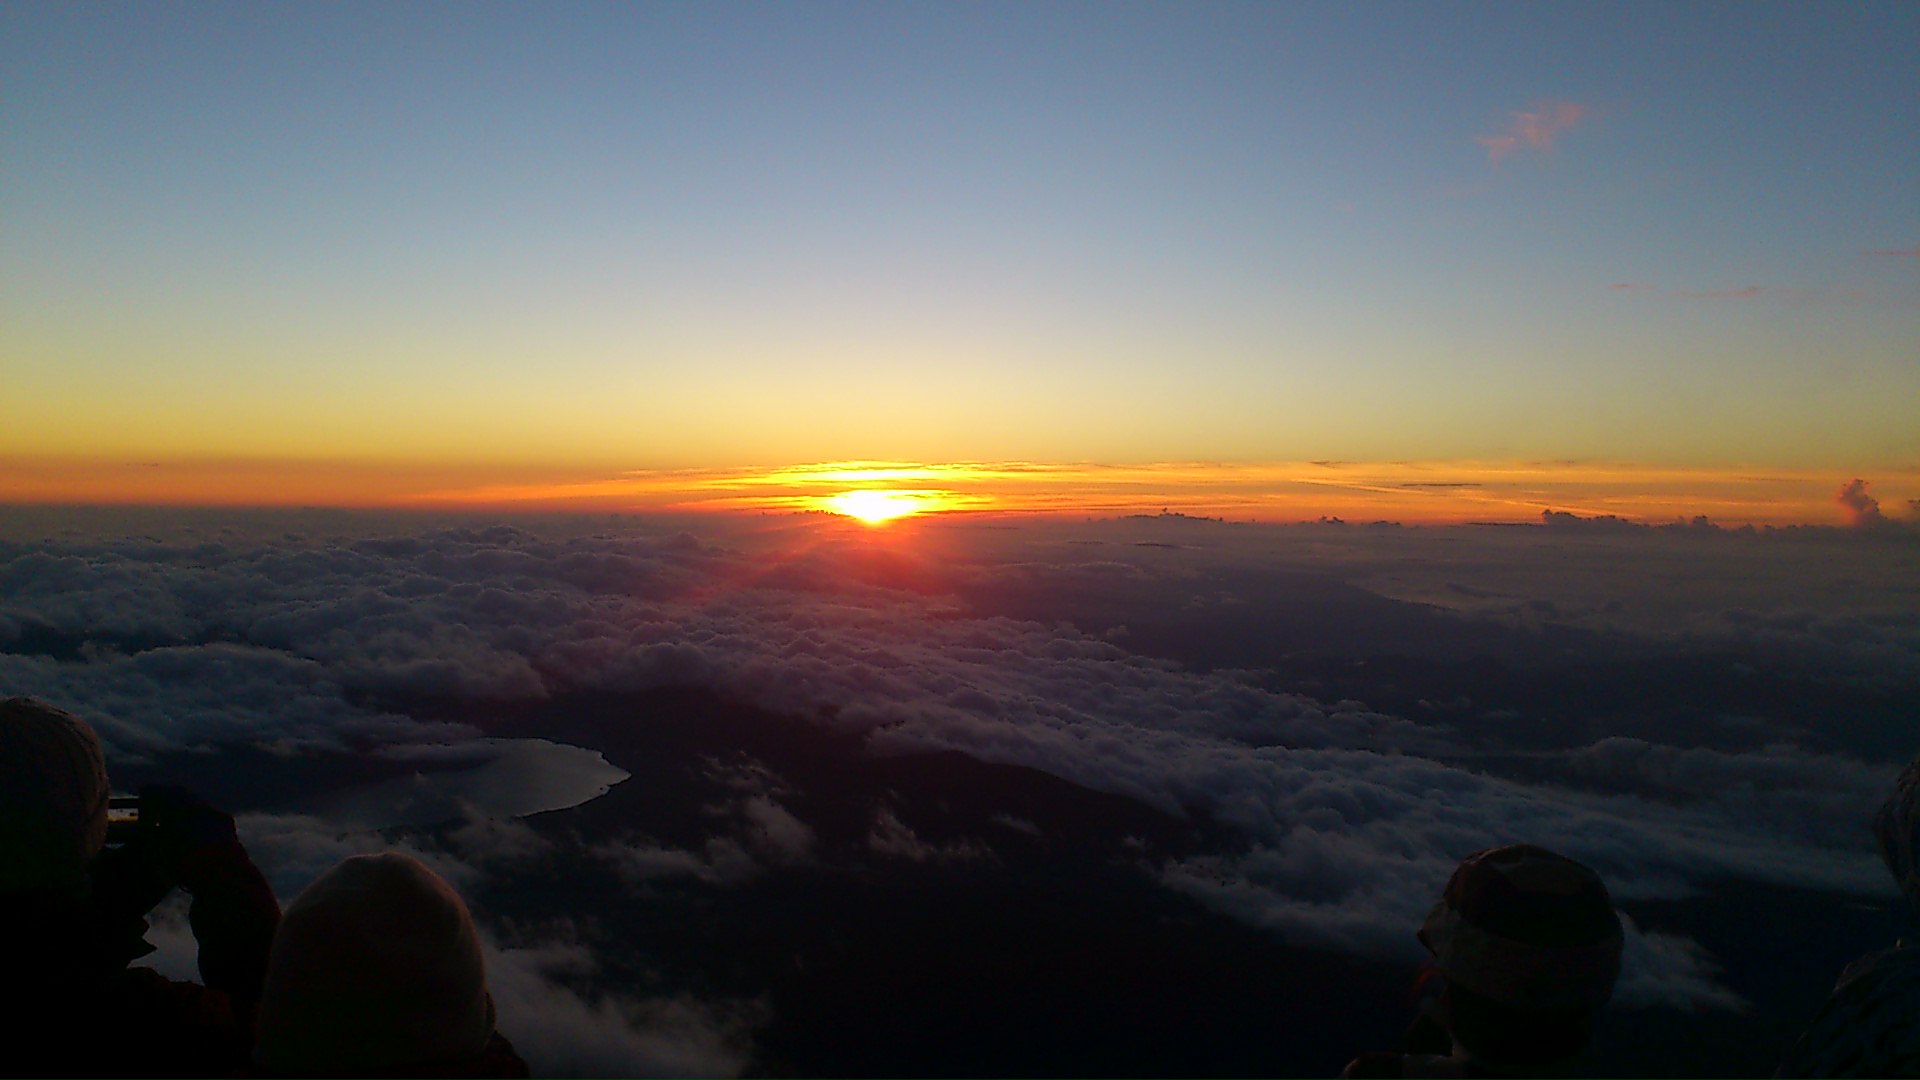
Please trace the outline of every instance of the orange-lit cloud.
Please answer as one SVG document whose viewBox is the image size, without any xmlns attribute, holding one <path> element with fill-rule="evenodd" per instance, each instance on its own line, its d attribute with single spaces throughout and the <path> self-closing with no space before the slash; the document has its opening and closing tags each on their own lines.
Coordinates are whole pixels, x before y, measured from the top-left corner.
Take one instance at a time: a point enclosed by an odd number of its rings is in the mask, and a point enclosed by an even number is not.
<svg viewBox="0 0 1920 1080">
<path fill-rule="evenodd" d="M 1856 527 L 1874 527 L 1885 523 L 1886 519 L 1876 498 L 1866 493 L 1868 482 L 1859 478 L 1855 478 L 1840 487 L 1835 496 L 1835 502 L 1847 512 L 1850 524 Z"/>
<path fill-rule="evenodd" d="M 554 486 L 496 486 L 426 493 L 421 499 L 442 505 L 518 505 L 534 508 L 701 510 L 764 512 L 831 509 L 831 501 L 855 490 L 901 493 L 924 502 L 927 510 L 1108 516 L 1169 511 L 1242 520 L 1295 521 L 1330 516 L 1352 521 L 1391 520 L 1406 523 L 1536 520 L 1545 509 L 1659 522 L 1704 515 L 1723 523 L 1789 524 L 1831 522 L 1834 476 L 1827 470 L 1770 471 L 1555 462 L 1371 462 L 1097 464 L 843 462 L 765 469 L 633 473 L 617 478 Z M 1920 488 L 1920 471 L 1911 470 L 1903 483 Z"/>
<path fill-rule="evenodd" d="M 1480 461 L 1089 464 L 1085 463 L 848 461 L 765 468 L 643 470 L 610 475 L 525 468 L 519 470 L 299 462 L 199 462 L 141 463 L 0 459 L 0 503 L 66 503 L 376 507 L 488 511 L 785 513 L 840 510 L 870 502 L 909 506 L 919 518 L 949 513 L 1052 514 L 1099 517 L 1168 511 L 1236 520 L 1295 521 L 1334 517 L 1356 522 L 1388 520 L 1411 524 L 1475 521 L 1536 521 L 1545 509 L 1656 522 L 1705 515 L 1722 524 L 1835 523 L 1835 474 L 1830 470 L 1755 470 L 1583 462 L 1488 462 Z M 1878 469 L 1874 475 L 1898 495 L 1920 490 L 1920 469 Z"/>
<path fill-rule="evenodd" d="M 1509 129 L 1503 134 L 1476 136 L 1475 141 L 1488 149 L 1491 161 L 1495 163 L 1524 146 L 1541 151 L 1551 150 L 1557 137 L 1591 114 L 1591 106 L 1568 102 L 1546 102 L 1536 112 L 1515 112 Z"/>
</svg>

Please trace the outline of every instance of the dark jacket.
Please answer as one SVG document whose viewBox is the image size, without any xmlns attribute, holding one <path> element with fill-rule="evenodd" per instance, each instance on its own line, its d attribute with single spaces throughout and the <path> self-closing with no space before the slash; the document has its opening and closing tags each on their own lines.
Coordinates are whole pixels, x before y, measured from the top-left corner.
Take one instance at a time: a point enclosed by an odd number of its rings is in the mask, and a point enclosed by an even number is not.
<svg viewBox="0 0 1920 1080">
<path fill-rule="evenodd" d="M 0 1012 L 0 1045 L 7 1047 L 0 1070 L 9 1075 L 74 1076 L 221 1076 L 243 1067 L 250 1047 L 252 1019 L 279 910 L 268 885 L 237 842 L 199 847 L 179 869 L 180 884 L 193 894 L 188 919 L 198 944 L 202 984 L 172 980 L 132 963 L 154 950 L 144 939 L 148 926 L 144 916 L 170 889 L 131 858 L 109 849 L 96 862 L 91 896 L 83 902 L 32 895 L 0 895 L 0 931 L 10 939 L 0 949 L 0 961 L 14 990 L 13 1003 Z"/>
<path fill-rule="evenodd" d="M 367 1077 L 418 1078 L 422 1080 L 526 1080 L 530 1075 L 529 1067 L 505 1038 L 496 1031 L 491 1035 L 487 1044 L 477 1056 L 455 1060 L 386 1067 L 363 1074 L 343 1074 L 337 1071 L 310 1075 L 334 1077 L 363 1075 Z M 269 1072 L 254 1064 L 244 1075 L 248 1077 L 267 1078 L 295 1077 L 303 1074 Z"/>
</svg>

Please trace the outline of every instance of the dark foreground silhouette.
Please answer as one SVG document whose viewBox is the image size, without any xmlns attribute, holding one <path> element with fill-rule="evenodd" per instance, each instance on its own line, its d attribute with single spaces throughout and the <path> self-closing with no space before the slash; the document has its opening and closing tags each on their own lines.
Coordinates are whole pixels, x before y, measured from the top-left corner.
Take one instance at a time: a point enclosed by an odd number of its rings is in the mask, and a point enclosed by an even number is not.
<svg viewBox="0 0 1920 1080">
<path fill-rule="evenodd" d="M 1779 1077 L 1920 1076 L 1920 950 L 1903 937 L 1889 949 L 1864 956 L 1843 970 L 1831 997 L 1780 1064 Z M 1894 792 L 1876 815 L 1873 829 L 1881 854 L 1906 899 L 1909 916 L 1920 915 L 1920 759 L 1914 760 L 1899 777 Z"/>
<path fill-rule="evenodd" d="M 390 852 L 348 858 L 313 882 L 288 907 L 273 946 L 259 1012 L 254 1074 L 265 1076 L 350 1076 L 527 1077 L 527 1065 L 497 1031 L 478 938 L 466 905 L 448 884 L 412 856 Z"/>
<path fill-rule="evenodd" d="M 15 697 L 0 703 L 0 922 L 10 936 L 5 957 L 15 1002 L 0 1012 L 10 1071 L 48 1075 L 227 1076 L 245 1065 L 271 941 L 280 914 L 272 892 L 237 840 L 232 819 L 178 789 L 152 788 L 143 791 L 137 820 L 121 845 L 108 848 L 109 789 L 99 740 L 83 720 L 34 700 Z M 133 963 L 148 953 L 146 914 L 177 887 L 191 894 L 189 921 L 198 944 L 201 984 L 170 980 Z"/>
<path fill-rule="evenodd" d="M 937 1073 L 1143 1074 L 1182 1059 L 1201 1074 L 1333 1073 L 1356 1050 L 1387 1045 L 1406 1008 L 1404 972 L 1290 947 L 1140 877 L 1140 853 L 1205 853 L 1222 840 L 1202 817 L 1179 819 L 1030 770 L 940 754 L 880 758 L 848 751 L 851 737 L 764 718 L 696 693 L 678 726 L 669 692 L 648 723 L 577 732 L 636 775 L 606 797 L 534 823 L 550 837 L 633 828 L 686 847 L 703 837 L 729 754 L 767 763 L 798 786 L 788 803 L 818 834 L 819 866 L 715 890 L 661 888 L 632 925 L 611 926 L 649 966 L 701 989 L 767 1001 L 770 1023 L 756 1034 L 756 1073 Z M 144 788 L 136 823 L 107 826 L 108 787 L 98 741 L 83 721 L 37 702 L 13 698 L 0 707 L 0 897 L 13 941 L 5 963 L 32 1000 L 5 1013 L 13 1071 L 55 1075 L 353 1075 L 526 1076 L 527 1068 L 497 1031 L 466 903 L 420 863 L 397 854 L 348 859 L 280 913 L 225 815 L 179 789 Z M 1349 1075 L 1514 1075 L 1569 1069 L 1592 1032 L 1591 1062 L 1605 1072 L 1629 1033 L 1663 1030 L 1643 1014 L 1597 1013 L 1619 968 L 1619 923 L 1592 872 L 1539 848 L 1512 845 L 1467 858 L 1418 935 L 1433 953 L 1429 998 L 1393 1051 L 1354 1058 Z M 1915 950 L 1899 946 L 1858 962 L 1781 1065 L 1781 1075 L 1912 1075 L 1920 1071 Z M 202 982 L 172 982 L 142 967 L 146 913 L 176 886 L 189 893 Z M 1848 956 L 1814 923 L 1779 916 L 1787 899 L 1728 907 L 1717 930 L 1779 949 Z M 1742 1072 L 1728 1018 L 1677 1015 L 1664 1039 L 1674 1072 Z M 1910 899 L 1915 898 L 1915 763 L 1876 822 L 1883 852 Z M 874 868 L 831 853 L 867 849 L 874 806 L 889 806 L 936 857 Z M 551 889 L 494 883 L 485 906 L 517 916 L 556 914 Z M 545 735 L 567 738 L 564 723 L 597 724 L 595 703 L 573 700 L 517 718 Z M 618 913 L 621 882 L 583 874 L 568 885 L 577 902 Z M 969 861 L 965 840 L 1001 829 L 985 864 Z M 1302 1042 L 1348 1047 L 1339 1058 L 1301 1054 Z M 1728 949 L 1730 983 L 1748 986 L 1738 949 Z M 604 702 L 626 721 L 632 702 Z M 610 978 L 628 961 L 607 956 Z"/>
<path fill-rule="evenodd" d="M 1419 933 L 1440 983 L 1440 993 L 1422 1002 L 1418 1018 L 1394 1053 L 1365 1053 L 1346 1066 L 1344 1077 L 1524 1076 L 1563 1072 L 1590 1040 L 1594 1015 L 1610 998 L 1621 964 L 1623 930 L 1603 883 L 1592 870 L 1563 856 L 1532 845 L 1512 845 L 1474 853 L 1461 862 Z"/>
</svg>

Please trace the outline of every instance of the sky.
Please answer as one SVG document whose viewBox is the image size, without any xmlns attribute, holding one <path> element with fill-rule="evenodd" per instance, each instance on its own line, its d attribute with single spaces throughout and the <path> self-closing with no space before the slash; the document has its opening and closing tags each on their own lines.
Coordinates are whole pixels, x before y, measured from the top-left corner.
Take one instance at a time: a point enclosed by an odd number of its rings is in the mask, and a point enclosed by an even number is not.
<svg viewBox="0 0 1920 1080">
<path fill-rule="evenodd" d="M 1920 492 L 1920 191 L 1920 14 L 1912 5 L 890 4 L 12 5 L 0 15 L 0 501 L 779 509 L 796 503 L 715 504 L 710 489 L 834 462 L 998 473 L 972 485 L 851 484 L 940 493 L 936 509 L 1193 510 L 1262 518 L 1528 519 L 1552 508 L 1770 523 L 1839 521 L 1834 490 L 1865 478 L 1897 517 Z M 1298 487 L 1316 461 L 1368 470 L 1381 501 Z M 1549 477 L 1498 504 L 1453 497 L 1519 469 Z M 1124 499 L 1098 477 L 1114 468 L 1134 478 Z"/>
</svg>

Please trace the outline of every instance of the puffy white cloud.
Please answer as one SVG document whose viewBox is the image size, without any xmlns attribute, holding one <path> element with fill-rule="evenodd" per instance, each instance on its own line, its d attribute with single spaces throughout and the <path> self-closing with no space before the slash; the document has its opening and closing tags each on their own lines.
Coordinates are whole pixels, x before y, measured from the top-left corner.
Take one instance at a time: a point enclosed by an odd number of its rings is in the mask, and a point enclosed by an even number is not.
<svg viewBox="0 0 1920 1080">
<path fill-rule="evenodd" d="M 485 947 L 489 986 L 494 996 L 500 1029 L 537 1075 L 560 1077 L 627 1076 L 738 1076 L 750 1061 L 750 1032 L 764 1011 L 746 1003 L 720 1006 L 683 997 L 649 999 L 613 993 L 580 993 L 561 980 L 591 978 L 595 965 L 592 950 L 576 942 L 555 938 L 533 944 L 504 947 L 488 942 Z"/>
<path fill-rule="evenodd" d="M 0 654 L 0 682 L 11 692 L 58 702 L 87 718 L 119 761 L 221 743 L 262 743 L 279 740 L 312 747 L 342 748 L 347 746 L 471 737 L 476 732 L 461 725 L 418 721 L 397 712 L 351 704 L 325 665 L 290 653 L 248 645 L 218 643 L 206 645 L 170 645 L 127 655 L 111 653 L 79 662 L 63 662 L 40 656 Z"/>
<path fill-rule="evenodd" d="M 1614 1002 L 1627 1007 L 1666 1006 L 1689 1011 L 1712 1011 L 1744 1012 L 1750 1003 L 1716 980 L 1721 969 L 1696 942 L 1682 936 L 1641 930 L 1629 916 L 1623 916 L 1624 944 L 1621 975 L 1615 989 Z"/>
</svg>

